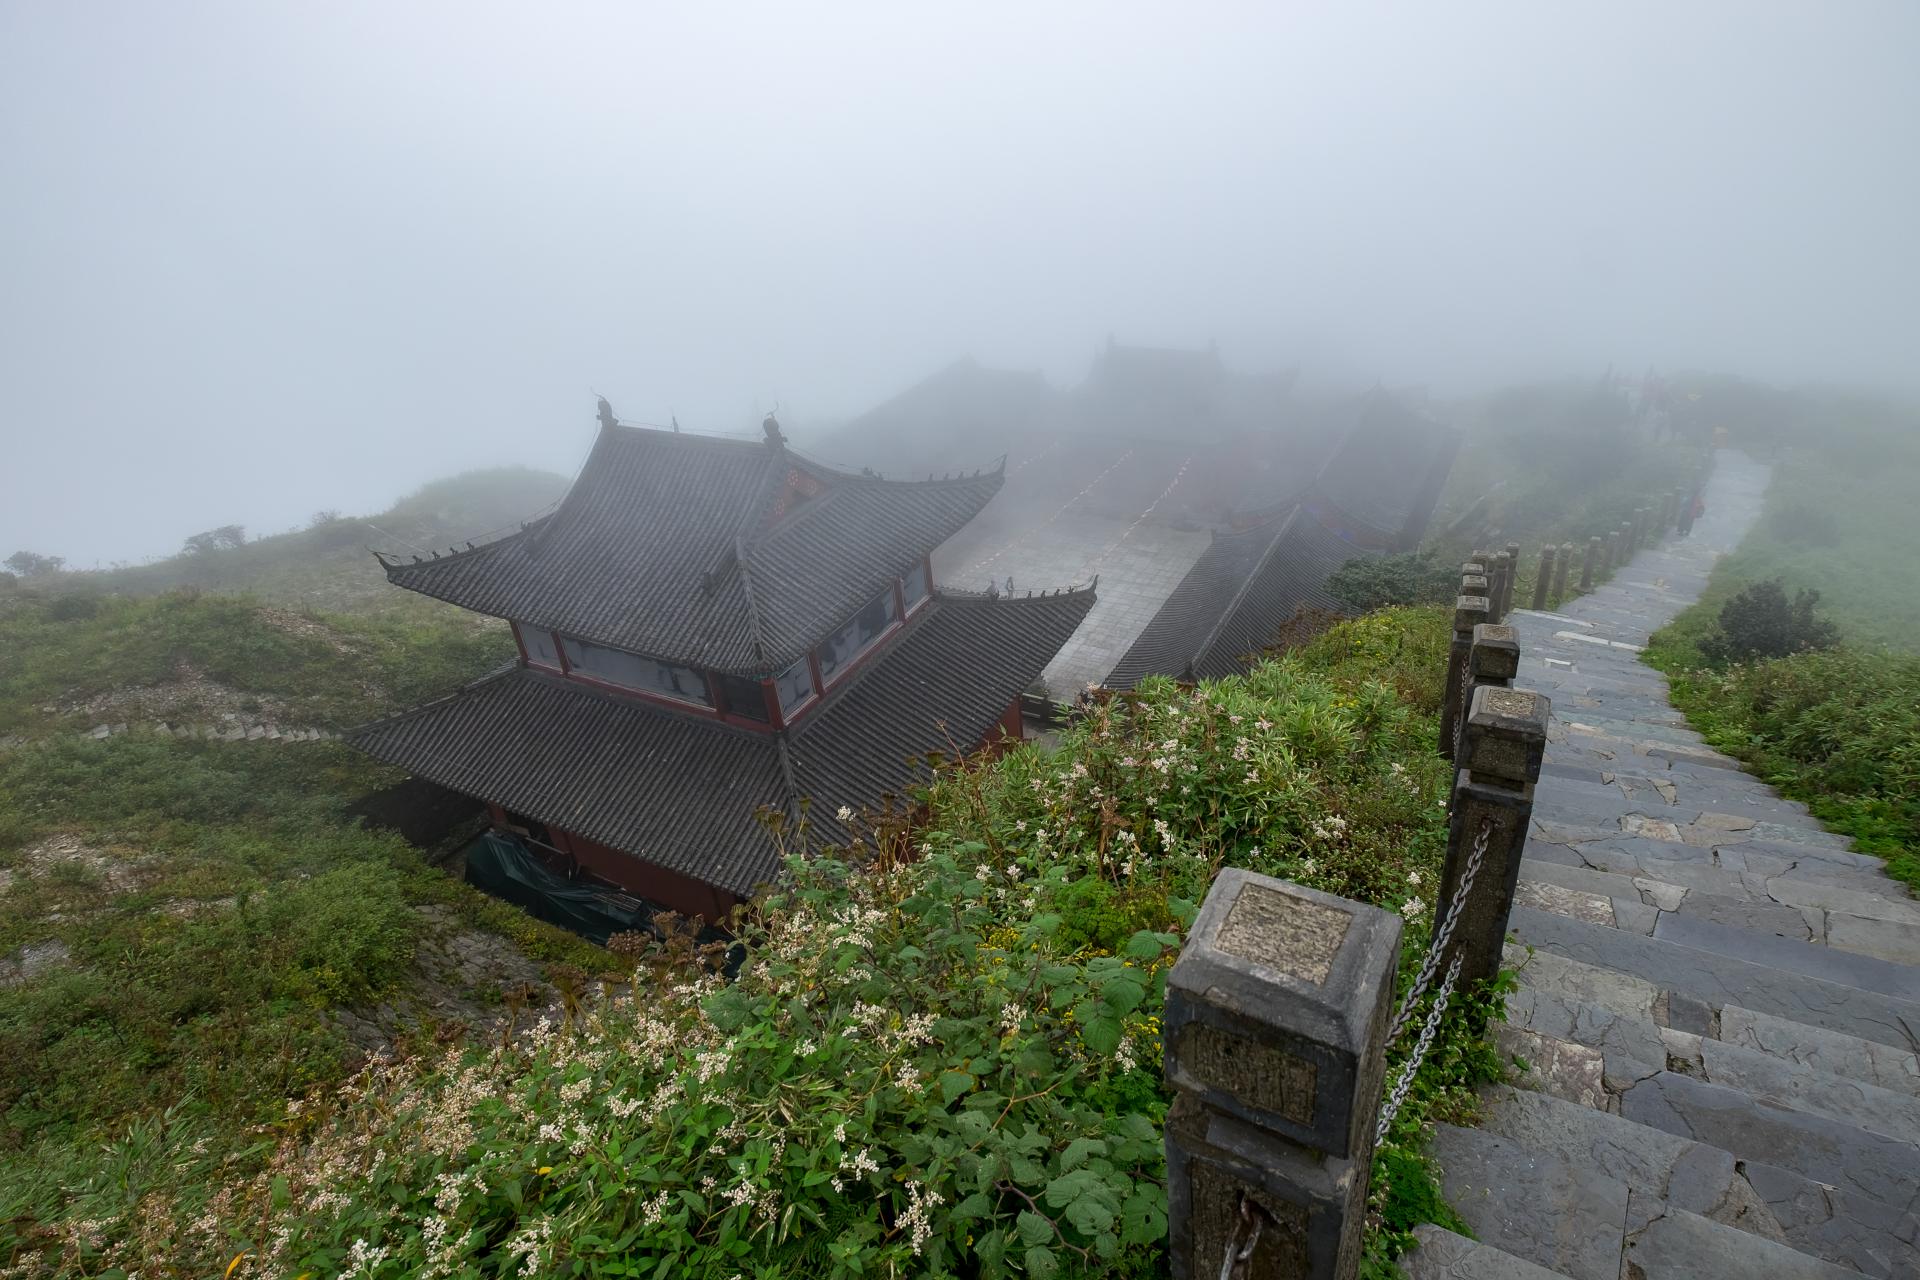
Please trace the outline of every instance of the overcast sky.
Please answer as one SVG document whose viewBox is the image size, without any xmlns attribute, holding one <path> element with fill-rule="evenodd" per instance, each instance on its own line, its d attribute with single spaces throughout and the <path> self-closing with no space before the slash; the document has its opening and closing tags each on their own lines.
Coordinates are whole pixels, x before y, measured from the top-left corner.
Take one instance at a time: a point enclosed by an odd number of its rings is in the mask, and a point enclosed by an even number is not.
<svg viewBox="0 0 1920 1280">
<path fill-rule="evenodd" d="M 571 472 L 592 440 L 594 389 L 628 419 L 749 432 L 772 402 L 800 422 L 850 414 L 962 354 L 1075 382 L 1103 339 L 1199 347 L 1215 339 L 1228 362 L 1253 371 L 1288 364 L 1445 390 L 1616 366 L 1705 366 L 1780 381 L 1816 378 L 1908 385 L 1920 378 L 1920 5 L 1852 3 L 1396 5 L 743 5 L 112 3 L 0 0 L 0 554 L 26 546 L 83 564 L 173 550 L 186 533 L 231 521 L 269 532 L 322 507 L 372 511 L 425 480 L 471 466 L 520 460 Z"/>
</svg>

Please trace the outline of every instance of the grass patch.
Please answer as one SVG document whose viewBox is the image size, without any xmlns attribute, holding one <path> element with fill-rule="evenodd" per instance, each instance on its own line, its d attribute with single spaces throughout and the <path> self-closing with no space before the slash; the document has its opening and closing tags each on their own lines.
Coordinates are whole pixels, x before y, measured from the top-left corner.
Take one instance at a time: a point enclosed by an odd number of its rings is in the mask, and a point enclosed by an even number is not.
<svg viewBox="0 0 1920 1280">
<path fill-rule="evenodd" d="M 290 612 L 243 596 L 220 596 L 187 589 L 149 598 L 93 598 L 82 612 L 66 607 L 67 597 L 38 591 L 0 598 L 0 733 L 33 733 L 82 727 L 105 720 L 212 719 L 222 710 L 248 718 L 311 727 L 346 727 L 445 692 L 516 655 L 512 637 L 504 624 L 457 611 L 375 617 Z"/>
</svg>

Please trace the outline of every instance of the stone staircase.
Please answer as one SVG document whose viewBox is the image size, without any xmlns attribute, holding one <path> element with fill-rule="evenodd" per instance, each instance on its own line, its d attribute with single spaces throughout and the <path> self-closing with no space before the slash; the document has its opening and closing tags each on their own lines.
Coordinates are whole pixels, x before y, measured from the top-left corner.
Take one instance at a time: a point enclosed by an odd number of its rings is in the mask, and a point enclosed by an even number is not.
<svg viewBox="0 0 1920 1280">
<path fill-rule="evenodd" d="M 1423 1227 L 1421 1247 L 1401 1262 L 1410 1277 L 1613 1280 L 1719 1277 L 1920 1277 L 1920 901 L 1819 823 L 1703 743 L 1667 701 L 1664 677 L 1636 659 L 1649 634 L 1697 598 L 1713 562 L 1737 543 L 1759 515 L 1768 469 L 1722 451 L 1692 535 L 1641 551 L 1611 582 L 1553 612 L 1513 611 L 1524 663 L 1515 684 L 1551 694 L 1554 716 L 1511 921 L 1510 962 L 1522 970 L 1500 1043 L 1529 1069 L 1486 1095 L 1482 1128 L 1440 1127 L 1433 1144 L 1447 1194 L 1478 1240 Z"/>
</svg>

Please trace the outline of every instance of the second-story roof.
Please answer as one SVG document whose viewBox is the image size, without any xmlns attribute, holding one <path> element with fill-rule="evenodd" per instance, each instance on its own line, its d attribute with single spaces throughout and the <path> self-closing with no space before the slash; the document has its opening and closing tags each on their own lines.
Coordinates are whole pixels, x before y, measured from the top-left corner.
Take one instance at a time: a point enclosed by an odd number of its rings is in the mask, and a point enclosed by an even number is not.
<svg viewBox="0 0 1920 1280">
<path fill-rule="evenodd" d="M 941 480 L 900 481 L 830 469 L 788 450 L 775 431 L 763 442 L 608 424 L 566 498 L 553 513 L 496 542 L 432 559 L 386 565 L 391 582 L 476 611 L 511 618 L 672 662 L 726 671 L 760 675 L 784 669 L 970 520 L 1000 488 L 1001 469 Z"/>
</svg>

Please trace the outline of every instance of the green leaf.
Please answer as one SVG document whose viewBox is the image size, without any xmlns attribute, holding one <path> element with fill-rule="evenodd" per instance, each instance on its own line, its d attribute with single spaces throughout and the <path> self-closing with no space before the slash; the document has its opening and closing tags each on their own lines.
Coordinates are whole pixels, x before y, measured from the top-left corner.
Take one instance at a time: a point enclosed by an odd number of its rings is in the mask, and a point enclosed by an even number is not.
<svg viewBox="0 0 1920 1280">
<path fill-rule="evenodd" d="M 993 1201 L 983 1193 L 976 1192 L 964 1198 L 957 1203 L 949 1215 L 950 1221 L 963 1222 L 985 1217 L 993 1212 Z"/>
<path fill-rule="evenodd" d="M 943 1103 L 950 1104 L 973 1088 L 976 1079 L 967 1072 L 953 1070 L 942 1071 L 940 1078 L 940 1085 Z"/>
<path fill-rule="evenodd" d="M 1034 1280 L 1049 1280 L 1059 1274 L 1059 1262 L 1049 1248 L 1036 1246 L 1028 1249 L 1024 1256 L 1026 1274 Z"/>
<path fill-rule="evenodd" d="M 1149 960 L 1157 958 L 1167 945 L 1161 940 L 1165 935 L 1157 934 L 1151 931 L 1142 930 L 1134 933 L 1128 942 L 1124 954 L 1130 958 Z"/>
<path fill-rule="evenodd" d="M 1022 1241 L 1030 1245 L 1039 1244 L 1053 1239 L 1055 1234 L 1053 1226 L 1047 1218 L 1030 1210 L 1024 1210 L 1018 1215 L 1016 1226 Z"/>
<path fill-rule="evenodd" d="M 1089 1194 L 1080 1197 L 1067 1207 L 1065 1217 L 1082 1234 L 1090 1237 L 1099 1235 L 1111 1229 L 1116 1217 L 1115 1209 L 1099 1195 Z"/>
<path fill-rule="evenodd" d="M 716 1028 L 725 1033 L 732 1033 L 745 1023 L 751 1012 L 747 997 L 737 987 L 727 987 L 711 996 L 704 1002 L 705 1013 Z"/>
<path fill-rule="evenodd" d="M 1097 1003 L 1087 1002 L 1075 1009 L 1075 1020 L 1080 1029 L 1082 1040 L 1091 1052 L 1102 1055 L 1111 1054 L 1118 1046 L 1122 1037 L 1123 1025 L 1121 1017 L 1104 1002 Z"/>
<path fill-rule="evenodd" d="M 1060 1167 L 1064 1170 L 1070 1171 L 1076 1168 L 1091 1155 L 1103 1155 L 1107 1153 L 1107 1145 L 1103 1140 L 1087 1137 L 1082 1137 L 1072 1141 L 1060 1156 Z"/>
<path fill-rule="evenodd" d="M 1101 988 L 1101 999 L 1117 1013 L 1128 1013 L 1139 1007 L 1145 996 L 1145 985 L 1130 971 L 1116 975 L 1106 981 Z"/>
<path fill-rule="evenodd" d="M 1048 1183 L 1042 1196 L 1046 1204 L 1055 1209 L 1065 1208 L 1080 1198 L 1090 1194 L 1102 1194 L 1104 1189 L 1097 1176 L 1083 1168 L 1064 1174 Z"/>
</svg>

